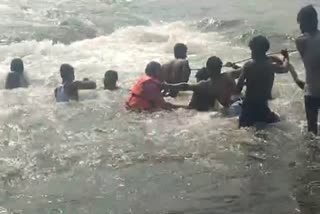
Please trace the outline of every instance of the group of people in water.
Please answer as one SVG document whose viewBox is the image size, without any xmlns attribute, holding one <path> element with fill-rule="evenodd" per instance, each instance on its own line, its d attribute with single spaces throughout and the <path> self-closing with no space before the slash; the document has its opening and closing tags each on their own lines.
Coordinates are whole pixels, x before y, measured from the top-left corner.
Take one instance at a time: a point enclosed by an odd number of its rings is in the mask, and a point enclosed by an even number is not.
<svg viewBox="0 0 320 214">
<path fill-rule="evenodd" d="M 209 57 L 205 67 L 199 70 L 196 74 L 197 83 L 193 84 L 188 83 L 191 74 L 191 70 L 187 57 L 188 48 L 185 44 L 179 43 L 175 45 L 174 50 L 175 59 L 163 65 L 157 62 L 153 61 L 146 66 L 144 75 L 132 86 L 129 98 L 125 103 L 126 109 L 140 112 L 145 111 L 169 110 L 179 108 L 194 109 L 198 111 L 208 111 L 214 108 L 218 102 L 223 112 L 233 116 L 239 116 L 239 127 L 248 127 L 260 122 L 265 123 L 274 123 L 279 121 L 280 117 L 269 108 L 268 102 L 272 97 L 272 90 L 276 74 L 290 73 L 298 86 L 305 91 L 305 108 L 308 125 L 308 131 L 317 134 L 318 130 L 317 123 L 320 106 L 320 33 L 318 29 L 318 16 L 314 6 L 310 5 L 302 8 L 298 14 L 297 19 L 301 29 L 302 35 L 296 39 L 296 45 L 304 63 L 306 72 L 306 82 L 300 80 L 290 60 L 289 53 L 285 50 L 281 51 L 282 58 L 266 55 L 270 48 L 270 44 L 267 38 L 263 36 L 256 36 L 249 43 L 252 60 L 241 66 L 229 62 L 224 64 L 220 58 L 216 56 Z M 80 81 L 75 81 L 74 68 L 68 64 L 62 64 L 60 70 L 62 84 L 55 89 L 54 93 L 57 102 L 66 102 L 79 99 L 78 90 L 85 89 L 96 89 L 96 83 L 87 79 Z M 11 71 L 7 78 L 5 88 L 10 89 L 29 86 L 28 81 L 23 74 L 23 63 L 21 59 L 13 59 L 11 66 Z M 166 101 L 165 96 L 177 97 L 180 91 L 193 91 L 192 97 L 188 106 L 175 105 Z M 105 73 L 104 80 L 104 88 L 108 90 L 117 90 L 118 75 L 116 71 L 110 70 Z M 229 72 L 221 72 L 224 66 L 231 68 Z M 244 86 L 246 90 L 243 96 L 242 93 Z"/>
</svg>

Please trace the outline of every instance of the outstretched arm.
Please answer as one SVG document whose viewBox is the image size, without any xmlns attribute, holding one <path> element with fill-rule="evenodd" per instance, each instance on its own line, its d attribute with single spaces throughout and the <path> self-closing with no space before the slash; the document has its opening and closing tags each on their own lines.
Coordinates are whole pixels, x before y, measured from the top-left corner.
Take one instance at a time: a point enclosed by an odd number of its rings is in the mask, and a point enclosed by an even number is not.
<svg viewBox="0 0 320 214">
<path fill-rule="evenodd" d="M 173 84 L 163 83 L 162 86 L 163 89 L 171 90 L 186 91 L 194 91 L 197 87 L 198 84 L 194 85 L 186 83 Z"/>
<path fill-rule="evenodd" d="M 282 61 L 277 57 L 270 57 L 271 61 L 272 61 L 274 66 L 273 68 L 275 73 L 279 74 L 288 73 L 289 69 L 289 55 L 287 50 L 282 50 L 281 53 L 284 56 L 283 61 Z"/>
</svg>

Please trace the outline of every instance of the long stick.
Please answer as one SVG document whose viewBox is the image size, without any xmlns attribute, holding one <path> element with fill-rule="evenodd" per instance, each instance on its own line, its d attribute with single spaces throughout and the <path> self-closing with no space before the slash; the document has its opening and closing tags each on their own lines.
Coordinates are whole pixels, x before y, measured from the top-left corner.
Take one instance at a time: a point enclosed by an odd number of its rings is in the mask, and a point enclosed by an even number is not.
<svg viewBox="0 0 320 214">
<path fill-rule="evenodd" d="M 252 57 L 248 58 L 234 62 L 234 64 L 242 63 L 248 61 L 252 59 Z M 281 50 L 280 52 L 276 52 L 268 53 L 267 56 L 275 55 L 280 54 L 281 54 Z M 293 53 L 298 51 L 294 49 L 292 50 L 288 50 L 288 53 Z M 196 70 L 200 70 L 200 68 L 199 68 L 190 69 L 193 71 Z"/>
</svg>

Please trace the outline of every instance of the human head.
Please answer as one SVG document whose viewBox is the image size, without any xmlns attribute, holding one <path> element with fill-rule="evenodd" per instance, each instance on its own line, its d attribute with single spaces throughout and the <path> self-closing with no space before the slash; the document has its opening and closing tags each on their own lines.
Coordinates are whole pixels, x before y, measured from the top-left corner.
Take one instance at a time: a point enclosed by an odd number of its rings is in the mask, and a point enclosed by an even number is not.
<svg viewBox="0 0 320 214">
<path fill-rule="evenodd" d="M 12 60 L 11 65 L 11 71 L 19 73 L 23 73 L 24 69 L 24 65 L 22 59 L 18 58 L 16 58 Z"/>
<path fill-rule="evenodd" d="M 161 70 L 161 66 L 160 63 L 153 61 L 149 63 L 148 63 L 145 69 L 145 71 L 146 75 L 151 77 L 158 78 L 159 78 Z"/>
<path fill-rule="evenodd" d="M 116 86 L 118 79 L 118 73 L 115 71 L 113 70 L 109 70 L 105 72 L 104 79 L 104 88 L 107 89 L 112 90 L 116 88 Z"/>
<path fill-rule="evenodd" d="M 186 59 L 187 57 L 187 51 L 188 49 L 186 45 L 182 43 L 177 43 L 176 45 L 175 43 L 174 50 L 174 55 L 176 59 Z"/>
<path fill-rule="evenodd" d="M 264 58 L 265 57 L 267 52 L 270 48 L 270 43 L 266 37 L 260 35 L 260 36 L 253 37 L 249 43 L 249 47 L 251 50 L 253 60 L 254 59 Z"/>
<path fill-rule="evenodd" d="M 221 74 L 221 70 L 223 65 L 222 61 L 219 57 L 213 56 L 211 57 L 207 60 L 207 61 L 206 65 L 208 73 L 208 76 L 209 74 L 210 78 L 212 78 L 216 76 Z"/>
<path fill-rule="evenodd" d="M 209 74 L 207 70 L 207 68 L 201 68 L 196 74 L 195 76 L 197 80 L 197 82 L 203 81 L 204 80 L 208 80 L 210 78 Z"/>
<path fill-rule="evenodd" d="M 64 82 L 70 82 L 74 81 L 75 77 L 74 72 L 74 68 L 69 64 L 62 64 L 60 68 L 60 74 L 63 81 Z"/>
<path fill-rule="evenodd" d="M 308 5 L 308 6 L 302 8 L 299 12 L 297 16 L 297 22 L 299 23 L 301 32 L 304 33 L 315 33 L 318 29 L 318 17 L 317 12 L 313 6 L 312 5 Z"/>
</svg>

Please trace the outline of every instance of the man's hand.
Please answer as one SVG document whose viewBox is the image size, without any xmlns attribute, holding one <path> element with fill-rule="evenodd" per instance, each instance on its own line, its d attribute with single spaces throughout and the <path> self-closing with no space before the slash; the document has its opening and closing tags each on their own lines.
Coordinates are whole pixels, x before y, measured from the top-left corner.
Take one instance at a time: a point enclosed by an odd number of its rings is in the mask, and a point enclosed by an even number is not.
<svg viewBox="0 0 320 214">
<path fill-rule="evenodd" d="M 298 79 L 295 81 L 296 83 L 299 87 L 300 88 L 303 90 L 304 90 L 305 84 L 305 82 L 299 79 Z"/>
<path fill-rule="evenodd" d="M 229 68 L 237 69 L 241 67 L 237 65 L 236 64 L 231 62 L 228 62 L 223 66 L 227 67 L 231 67 Z"/>
<path fill-rule="evenodd" d="M 287 49 L 283 49 L 285 50 L 281 50 L 281 54 L 284 58 L 289 60 L 289 54 Z"/>
</svg>

